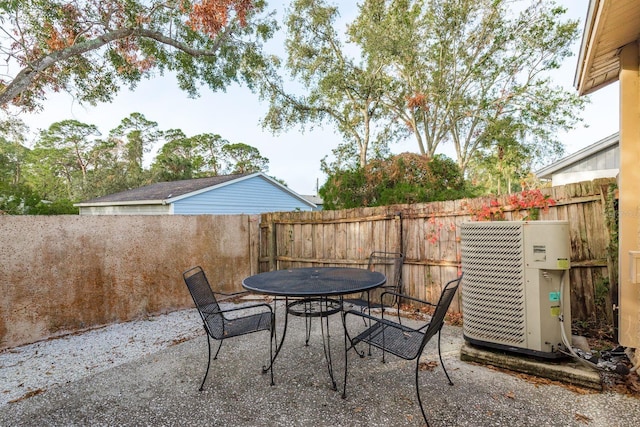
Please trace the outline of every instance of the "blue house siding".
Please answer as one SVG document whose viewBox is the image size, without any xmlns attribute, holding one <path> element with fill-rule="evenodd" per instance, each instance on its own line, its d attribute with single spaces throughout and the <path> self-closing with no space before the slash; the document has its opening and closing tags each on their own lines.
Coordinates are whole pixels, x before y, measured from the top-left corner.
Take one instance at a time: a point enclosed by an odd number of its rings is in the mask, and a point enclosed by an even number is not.
<svg viewBox="0 0 640 427">
<path fill-rule="evenodd" d="M 309 212 L 312 208 L 302 200 L 286 193 L 272 183 L 259 176 L 250 178 L 223 186 L 173 202 L 173 214 L 258 214 L 267 212 L 301 210 Z"/>
</svg>

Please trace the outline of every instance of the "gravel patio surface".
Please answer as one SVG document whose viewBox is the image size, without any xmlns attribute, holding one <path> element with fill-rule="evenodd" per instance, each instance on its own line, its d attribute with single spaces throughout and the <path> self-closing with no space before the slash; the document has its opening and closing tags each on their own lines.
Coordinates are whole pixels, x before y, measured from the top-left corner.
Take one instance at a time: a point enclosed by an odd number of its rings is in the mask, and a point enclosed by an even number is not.
<svg viewBox="0 0 640 427">
<path fill-rule="evenodd" d="M 381 352 L 374 350 L 371 357 L 360 358 L 350 351 L 347 399 L 342 398 L 344 367 L 343 332 L 339 315 L 330 317 L 332 355 L 339 391 L 332 390 L 323 351 L 320 323 L 314 319 L 309 347 L 304 346 L 304 319 L 291 317 L 285 343 L 275 365 L 275 386 L 270 386 L 269 375 L 261 374 L 261 367 L 268 361 L 268 333 L 257 333 L 225 341 L 202 392 L 198 388 L 206 367 L 207 343 L 195 308 L 109 327 L 0 352 L 0 426 L 188 426 L 195 425 L 248 426 L 424 426 L 415 394 L 414 379 L 415 362 L 388 356 L 387 363 L 381 363 Z M 438 362 L 436 339 L 427 345 L 422 360 L 435 367 L 420 372 L 421 391 L 431 426 L 633 426 L 640 420 L 640 399 L 611 392 L 596 392 L 527 380 L 519 376 L 459 360 L 463 341 L 461 327 L 444 326 L 442 340 L 443 357 L 455 386 L 449 386 Z M 363 323 L 348 324 L 350 330 L 361 328 Z"/>
</svg>

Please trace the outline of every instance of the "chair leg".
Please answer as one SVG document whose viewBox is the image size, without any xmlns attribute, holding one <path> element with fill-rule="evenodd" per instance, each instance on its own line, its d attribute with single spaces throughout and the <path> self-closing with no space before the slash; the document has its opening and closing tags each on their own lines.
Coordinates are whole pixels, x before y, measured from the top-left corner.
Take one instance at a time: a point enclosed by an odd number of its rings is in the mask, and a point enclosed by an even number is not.
<svg viewBox="0 0 640 427">
<path fill-rule="evenodd" d="M 346 325 L 344 325 L 345 333 L 345 340 L 348 340 L 350 344 L 348 349 L 354 348 L 352 349 L 357 353 L 360 358 L 364 358 L 365 356 L 364 351 L 362 352 L 359 351 L 353 341 L 350 335 L 347 330 Z M 343 319 L 343 323 L 347 320 Z"/>
<path fill-rule="evenodd" d="M 217 357 L 223 342 L 222 338 L 219 342 L 219 345 L 217 350 L 213 358 L 213 360 L 217 360 Z"/>
<path fill-rule="evenodd" d="M 207 333 L 208 355 L 208 361 L 206 371 L 203 379 L 201 384 L 199 388 L 199 391 L 203 391 L 203 387 L 205 383 L 210 368 L 211 360 L 211 347 L 210 338 L 208 334 L 209 333 Z"/>
<path fill-rule="evenodd" d="M 419 355 L 416 359 L 415 380 L 416 391 L 417 397 L 421 412 L 425 421 L 427 427 L 429 427 L 429 422 L 428 422 L 421 398 L 419 384 L 419 375 L 418 377 L 419 370 L 420 358 Z"/>
<path fill-rule="evenodd" d="M 441 348 L 440 344 L 441 340 L 441 330 L 439 330 L 438 335 L 438 352 L 440 363 L 446 376 L 450 386 L 454 385 L 449 376 L 442 358 L 441 352 Z"/>
<path fill-rule="evenodd" d="M 367 307 L 361 307 L 359 312 L 364 313 L 366 309 L 367 310 L 369 315 L 370 313 L 371 315 L 370 302 L 370 296 L 368 290 L 367 293 Z M 371 320 L 370 318 L 366 319 L 365 317 L 362 317 L 363 322 L 365 326 L 370 328 L 371 326 Z M 372 347 L 370 343 L 369 342 L 368 349 L 368 356 L 372 356 L 371 347 Z M 384 310 L 384 307 L 381 309 Z M 367 321 L 368 319 L 368 323 L 367 325 Z"/>
<path fill-rule="evenodd" d="M 273 315 L 271 320 L 272 322 L 272 328 L 270 332 L 270 366 L 271 386 L 275 385 L 274 384 L 273 363 L 273 349 L 276 338 L 275 331 L 275 315 Z"/>
</svg>

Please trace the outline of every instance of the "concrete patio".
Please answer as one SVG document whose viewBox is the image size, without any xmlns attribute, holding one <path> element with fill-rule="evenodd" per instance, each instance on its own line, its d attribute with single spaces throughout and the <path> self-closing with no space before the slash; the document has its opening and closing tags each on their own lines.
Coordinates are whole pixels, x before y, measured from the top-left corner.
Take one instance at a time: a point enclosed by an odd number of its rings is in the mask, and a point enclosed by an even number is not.
<svg viewBox="0 0 640 427">
<path fill-rule="evenodd" d="M 268 360 L 267 333 L 257 333 L 225 341 L 217 361 L 212 361 L 212 371 L 202 393 L 198 389 L 206 364 L 207 346 L 204 334 L 132 361 L 77 380 L 51 387 L 39 394 L 0 406 L 0 426 L 86 426 L 160 425 L 165 426 L 212 425 L 239 426 L 419 426 L 424 424 L 416 398 L 414 384 L 414 364 L 391 356 L 382 364 L 379 350 L 362 359 L 350 352 L 347 399 L 341 397 L 344 368 L 342 324 L 338 315 L 330 318 L 332 352 L 339 391 L 332 390 L 323 353 L 319 322 L 315 318 L 309 347 L 304 346 L 304 319 L 290 318 L 289 329 L 282 351 L 275 364 L 275 386 L 269 386 L 269 375 L 261 375 L 261 366 Z M 440 366 L 420 372 L 421 389 L 430 424 L 435 426 L 636 426 L 640 415 L 640 399 L 609 392 L 581 391 L 555 384 L 544 385 L 481 365 L 461 361 L 462 331 L 459 327 L 445 326 L 442 339 L 443 356 L 455 386 L 449 386 Z M 422 361 L 438 362 L 435 339 L 427 346 Z M 356 323 L 350 329 L 362 327 Z"/>
</svg>

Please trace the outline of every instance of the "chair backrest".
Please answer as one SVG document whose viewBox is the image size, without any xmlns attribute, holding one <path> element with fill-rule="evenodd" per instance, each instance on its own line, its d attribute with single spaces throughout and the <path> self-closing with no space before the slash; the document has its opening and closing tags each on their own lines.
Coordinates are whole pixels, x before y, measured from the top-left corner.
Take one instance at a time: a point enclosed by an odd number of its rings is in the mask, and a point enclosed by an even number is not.
<svg viewBox="0 0 640 427">
<path fill-rule="evenodd" d="M 438 303 L 425 333 L 420 347 L 419 354 L 421 353 L 424 347 L 428 342 L 442 327 L 444 323 L 445 316 L 450 306 L 454 296 L 461 282 L 463 274 L 462 273 L 459 277 L 448 282 L 445 286 L 440 296 Z"/>
<path fill-rule="evenodd" d="M 375 251 L 370 254 L 367 268 L 372 271 L 376 271 L 384 274 L 387 278 L 386 286 L 392 286 L 394 291 L 401 293 L 402 291 L 402 268 L 404 260 L 404 255 L 399 252 L 393 252 Z"/>
<path fill-rule="evenodd" d="M 206 330 L 214 339 L 221 339 L 224 335 L 224 323 L 225 319 L 220 311 L 220 307 L 203 270 L 199 265 L 184 272 L 183 277 L 198 311 L 203 321 Z"/>
</svg>

